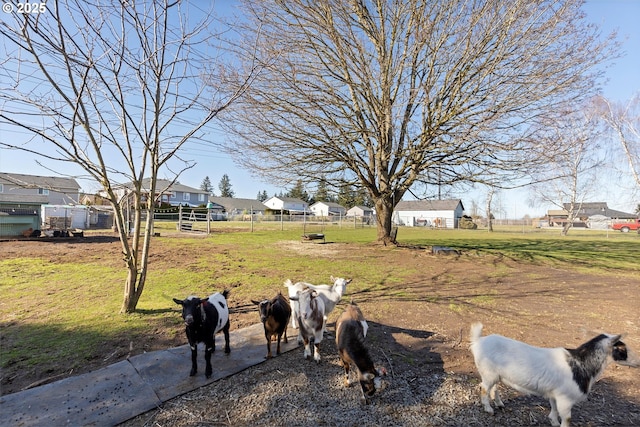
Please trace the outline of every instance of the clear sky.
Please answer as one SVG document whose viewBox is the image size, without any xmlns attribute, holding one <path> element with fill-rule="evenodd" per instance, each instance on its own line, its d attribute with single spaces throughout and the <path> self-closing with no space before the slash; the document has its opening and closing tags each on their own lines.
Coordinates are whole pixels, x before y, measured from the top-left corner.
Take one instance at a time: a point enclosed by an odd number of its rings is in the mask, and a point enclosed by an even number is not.
<svg viewBox="0 0 640 427">
<path fill-rule="evenodd" d="M 588 0 L 584 8 L 589 20 L 601 26 L 605 35 L 617 29 L 626 55 L 617 61 L 607 72 L 608 82 L 604 88 L 604 96 L 617 101 L 627 101 L 636 93 L 640 93 L 640 27 L 638 19 L 640 15 L 640 0 Z M 198 144 L 188 146 L 183 156 L 197 161 L 197 165 L 184 173 L 179 180 L 182 184 L 198 188 L 207 175 L 213 184 L 215 191 L 219 193 L 217 186 L 223 174 L 228 175 L 236 197 L 254 198 L 265 189 L 269 195 L 288 189 L 274 186 L 260 181 L 259 177 L 253 177 L 247 172 L 235 166 L 229 156 Z M 52 171 L 39 165 L 36 158 L 32 155 L 4 149 L 0 149 L 0 172 L 21 173 L 37 175 L 56 175 Z M 520 218 L 526 213 L 532 215 L 543 215 L 547 207 L 536 209 L 528 208 L 526 200 L 528 196 L 526 190 L 504 191 L 500 196 L 505 207 L 505 216 L 509 218 Z M 632 212 L 638 201 L 636 192 L 636 200 L 627 192 L 618 192 L 607 189 L 596 201 L 606 201 L 612 208 Z M 468 208 L 472 199 L 484 207 L 484 194 L 466 193 L 458 196 Z M 74 165 L 55 166 L 55 171 L 61 174 L 82 175 L 82 170 Z M 94 192 L 98 190 L 98 184 L 78 179 L 83 191 Z M 16 137 L 2 129 L 0 124 L 0 138 Z M 611 188 L 616 188 L 618 183 L 613 183 Z M 217 3 L 228 5 L 220 1 Z"/>
</svg>

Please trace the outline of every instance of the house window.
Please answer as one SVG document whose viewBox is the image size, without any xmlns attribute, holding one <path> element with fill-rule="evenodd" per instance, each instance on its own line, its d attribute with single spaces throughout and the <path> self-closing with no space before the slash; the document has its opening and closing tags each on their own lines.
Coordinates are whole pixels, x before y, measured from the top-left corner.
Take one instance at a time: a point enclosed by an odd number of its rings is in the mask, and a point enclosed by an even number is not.
<svg viewBox="0 0 640 427">
<path fill-rule="evenodd" d="M 205 200 L 205 196 L 207 195 L 203 194 L 199 194 L 199 202 L 204 202 Z"/>
<path fill-rule="evenodd" d="M 176 197 L 177 197 L 175 192 L 171 192 L 170 194 L 170 198 L 172 199 L 176 199 Z"/>
<path fill-rule="evenodd" d="M 191 197 L 190 193 L 185 192 L 184 194 L 183 192 L 183 201 L 188 201 L 192 198 Z"/>
<path fill-rule="evenodd" d="M 0 183 L 0 193 L 3 193 L 3 185 L 4 184 Z"/>
<path fill-rule="evenodd" d="M 49 195 L 49 190 L 47 189 L 39 188 L 38 190 L 38 194 L 41 195 Z"/>
</svg>

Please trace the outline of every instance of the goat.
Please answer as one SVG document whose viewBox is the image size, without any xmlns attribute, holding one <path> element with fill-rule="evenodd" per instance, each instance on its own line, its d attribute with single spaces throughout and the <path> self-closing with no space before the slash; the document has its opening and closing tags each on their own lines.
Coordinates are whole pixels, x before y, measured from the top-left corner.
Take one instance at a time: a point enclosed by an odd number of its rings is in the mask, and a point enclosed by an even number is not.
<svg viewBox="0 0 640 427">
<path fill-rule="evenodd" d="M 289 299 L 299 302 L 299 312 L 298 316 L 299 332 L 299 338 L 302 338 L 305 347 L 304 354 L 305 360 L 311 356 L 310 342 L 312 338 L 314 342 L 314 360 L 319 363 L 321 359 L 319 345 L 323 338 L 323 333 L 325 325 L 324 316 L 325 309 L 323 299 L 318 297 L 318 293 L 310 289 L 306 289 L 303 291 L 297 291 L 296 295 Z"/>
<path fill-rule="evenodd" d="M 357 371 L 362 394 L 360 401 L 364 404 L 368 404 L 370 402 L 369 398 L 373 396 L 377 391 L 381 391 L 384 387 L 381 377 L 386 374 L 385 368 L 375 368 L 364 341 L 368 327 L 363 315 L 358 306 L 352 301 L 340 316 L 336 322 L 336 344 L 341 362 L 345 372 L 344 384 L 348 387 L 355 383 L 350 381 L 349 376 L 351 364 L 355 365 Z"/>
<path fill-rule="evenodd" d="M 202 341 L 205 344 L 206 378 L 210 378 L 212 374 L 211 356 L 215 349 L 215 336 L 218 332 L 223 331 L 225 340 L 225 346 L 224 353 L 230 354 L 229 337 L 229 330 L 230 326 L 229 317 L 229 311 L 227 303 L 228 289 L 221 293 L 215 293 L 208 297 L 203 299 L 194 296 L 190 296 L 183 300 L 173 299 L 174 302 L 182 306 L 182 317 L 186 326 L 185 331 L 191 350 L 192 367 L 190 372 L 190 376 L 194 376 L 197 372 L 197 344 Z"/>
<path fill-rule="evenodd" d="M 267 352 L 266 359 L 272 358 L 271 347 L 272 338 L 277 337 L 277 345 L 276 354 L 281 355 L 281 338 L 284 333 L 284 342 L 288 343 L 287 332 L 288 321 L 291 316 L 291 309 L 289 303 L 280 292 L 272 300 L 255 301 L 251 301 L 258 306 L 261 321 L 264 327 L 265 335 L 267 342 Z"/>
<path fill-rule="evenodd" d="M 305 287 L 315 290 L 323 300 L 325 305 L 325 315 L 324 313 L 325 328 L 326 330 L 326 323 L 328 314 L 332 311 L 340 300 L 346 289 L 346 286 L 352 281 L 351 279 L 337 278 L 331 277 L 332 285 L 315 285 L 304 283 Z"/>
<path fill-rule="evenodd" d="M 601 334 L 575 349 L 536 347 L 498 335 L 481 336 L 483 325 L 475 322 L 470 329 L 471 350 L 481 379 L 481 401 L 485 411 L 493 415 L 490 399 L 494 400 L 496 407 L 504 407 L 495 385 L 500 381 L 522 393 L 538 395 L 549 399 L 551 410 L 549 417 L 552 425 L 566 427 L 570 426 L 571 412 L 573 405 L 586 399 L 589 392 L 608 364 L 612 362 L 629 366 L 640 366 L 637 362 L 628 361 L 626 345 L 620 340 L 621 335 Z"/>
<path fill-rule="evenodd" d="M 295 297 L 298 291 L 303 291 L 306 287 L 307 284 L 303 282 L 298 282 L 294 284 L 288 279 L 284 284 L 288 289 L 288 293 L 290 300 L 290 304 L 292 313 L 291 318 L 291 327 L 298 329 L 297 321 L 299 313 L 299 302 L 291 297 Z"/>
</svg>

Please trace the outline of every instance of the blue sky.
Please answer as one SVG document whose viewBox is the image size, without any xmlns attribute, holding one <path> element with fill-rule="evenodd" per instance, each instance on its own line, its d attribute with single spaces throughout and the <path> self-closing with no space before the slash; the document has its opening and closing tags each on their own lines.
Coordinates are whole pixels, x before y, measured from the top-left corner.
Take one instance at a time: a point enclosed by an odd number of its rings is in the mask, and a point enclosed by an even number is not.
<svg viewBox="0 0 640 427">
<path fill-rule="evenodd" d="M 584 8 L 589 20 L 600 25 L 605 35 L 617 29 L 626 55 L 618 60 L 607 72 L 608 83 L 604 87 L 604 96 L 617 101 L 624 101 L 630 99 L 634 93 L 640 93 L 640 28 L 637 21 L 640 14 L 640 0 L 588 0 Z M 228 175 L 236 197 L 255 198 L 258 193 L 266 190 L 269 195 L 286 190 L 260 181 L 259 177 L 252 177 L 248 172 L 236 167 L 229 156 L 198 145 L 189 145 L 184 156 L 196 161 L 197 165 L 183 174 L 180 179 L 180 183 L 198 188 L 205 177 L 209 177 L 216 191 L 218 183 L 223 174 Z M 38 165 L 34 156 L 19 152 L 0 149 L 0 171 L 38 175 L 55 175 L 52 171 Z M 517 191 L 504 191 L 499 195 L 505 211 L 504 216 L 521 218 L 524 214 L 541 215 L 546 211 L 546 207 L 532 209 L 527 206 L 527 192 L 523 190 Z M 631 212 L 638 201 L 636 192 L 636 200 L 626 192 L 607 191 L 598 201 L 607 201 L 610 207 Z M 484 195 L 479 192 L 458 195 L 468 207 L 474 199 L 480 206 L 484 207 Z M 54 169 L 61 174 L 82 175 L 83 171 L 74 165 L 62 165 Z M 84 191 L 91 192 L 98 190 L 98 186 L 88 181 L 78 180 Z M 0 138 L 7 138 L 9 134 L 0 127 Z M 616 182 L 611 187 L 616 188 Z"/>
</svg>

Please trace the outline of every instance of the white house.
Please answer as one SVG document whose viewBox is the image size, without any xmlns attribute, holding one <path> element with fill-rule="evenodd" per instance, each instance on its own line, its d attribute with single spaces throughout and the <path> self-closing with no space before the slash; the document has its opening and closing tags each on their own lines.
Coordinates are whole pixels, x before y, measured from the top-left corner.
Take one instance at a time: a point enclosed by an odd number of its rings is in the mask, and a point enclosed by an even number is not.
<svg viewBox="0 0 640 427">
<path fill-rule="evenodd" d="M 453 199 L 451 200 L 424 200 L 400 201 L 394 210 L 393 219 L 394 225 L 415 226 L 425 226 L 437 228 L 457 228 L 459 218 L 463 216 L 464 208 L 460 199 Z"/>
<path fill-rule="evenodd" d="M 346 212 L 346 216 L 351 217 L 371 217 L 374 215 L 374 211 L 372 208 L 364 206 L 355 206 L 351 208 Z"/>
<path fill-rule="evenodd" d="M 278 196 L 274 196 L 262 203 L 268 208 L 274 211 L 288 211 L 293 214 L 310 214 L 311 212 L 307 203 L 300 199 L 295 198 Z"/>
<path fill-rule="evenodd" d="M 317 216 L 345 216 L 347 209 L 337 203 L 331 202 L 321 201 L 315 203 L 308 208 Z"/>
</svg>

